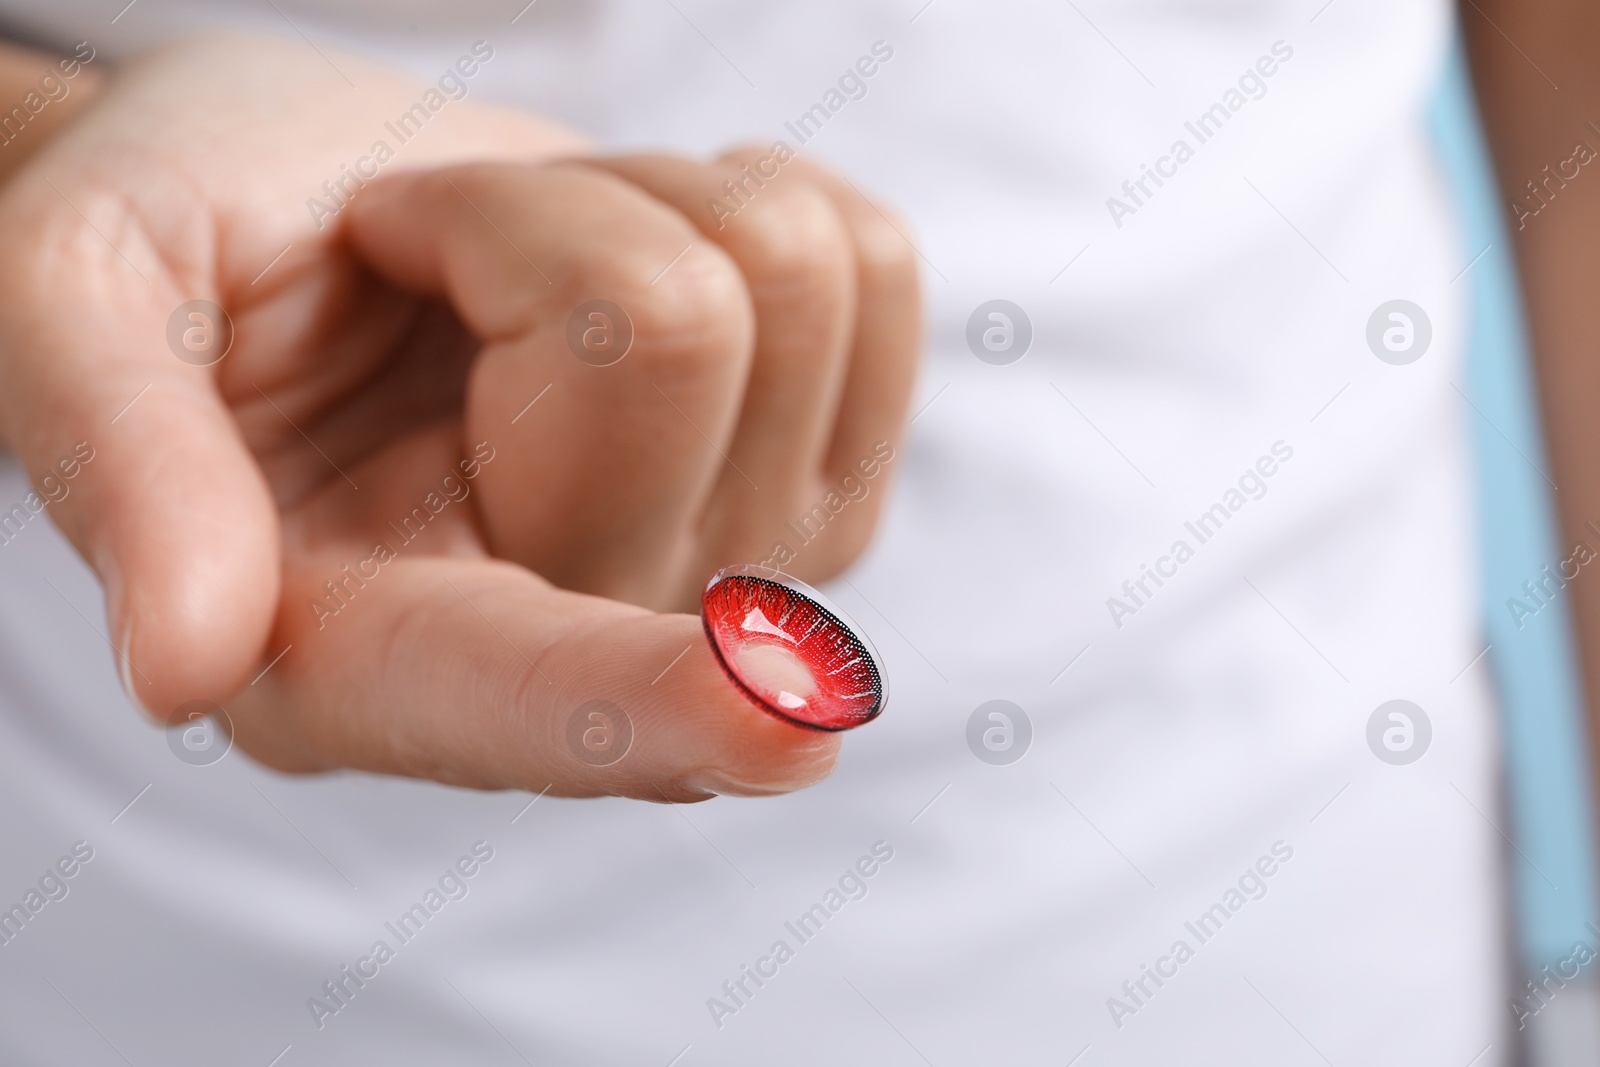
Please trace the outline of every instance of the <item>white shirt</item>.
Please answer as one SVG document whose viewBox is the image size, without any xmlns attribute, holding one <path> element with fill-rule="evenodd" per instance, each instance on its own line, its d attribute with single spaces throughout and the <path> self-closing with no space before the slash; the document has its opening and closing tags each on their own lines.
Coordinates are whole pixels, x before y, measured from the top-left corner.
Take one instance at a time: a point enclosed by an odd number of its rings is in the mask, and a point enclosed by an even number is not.
<svg viewBox="0 0 1600 1067">
<path fill-rule="evenodd" d="M 0 552 L 0 906 L 21 898 L 79 840 L 95 853 L 0 953 L 1 1030 L 16 1062 L 138 1062 L 283 1063 L 819 1064 L 1224 1064 L 1469 1062 L 1495 1064 L 1504 1052 L 1493 730 L 1476 635 L 1468 462 L 1457 393 L 1462 321 L 1452 278 L 1465 263 L 1419 122 L 1450 27 L 1443 2 L 964 3 L 575 2 L 504 3 L 278 3 L 309 37 L 391 58 L 430 78 L 479 37 L 498 49 L 476 91 L 539 108 L 612 144 L 705 153 L 731 141 L 780 139 L 879 40 L 894 56 L 802 147 L 899 207 L 914 224 L 931 306 L 930 346 L 892 507 L 868 557 L 828 591 L 870 631 L 885 656 L 893 697 L 881 720 L 848 736 L 837 773 L 799 796 L 687 807 L 481 794 L 354 774 L 283 779 L 233 754 L 211 767 L 187 766 L 125 706 L 110 661 L 96 586 L 52 528 L 36 522 Z M 41 38 L 125 55 L 192 25 L 231 21 L 289 32 L 272 8 L 142 1 L 111 24 L 102 0 L 1 1 L 0 14 Z M 1026 309 L 1032 348 L 1007 366 L 980 361 L 965 341 L 973 309 L 997 297 Z M 1369 749 L 1368 718 L 1395 698 L 1424 708 L 1433 733 L 1423 759 L 1391 766 Z M 974 709 L 999 698 L 1025 709 L 1032 747 L 1011 765 L 984 763 L 967 744 Z M 1399 298 L 1424 308 L 1432 340 L 1415 363 L 1383 362 L 1366 342 L 1373 311 Z M 494 855 L 404 944 L 388 928 L 482 840 Z M 374 973 L 330 1017 L 307 1006 L 346 965 Z M 14 466 L 0 478 L 0 507 L 27 492 Z M 827 922 L 789 929 L 819 903 Z"/>
</svg>

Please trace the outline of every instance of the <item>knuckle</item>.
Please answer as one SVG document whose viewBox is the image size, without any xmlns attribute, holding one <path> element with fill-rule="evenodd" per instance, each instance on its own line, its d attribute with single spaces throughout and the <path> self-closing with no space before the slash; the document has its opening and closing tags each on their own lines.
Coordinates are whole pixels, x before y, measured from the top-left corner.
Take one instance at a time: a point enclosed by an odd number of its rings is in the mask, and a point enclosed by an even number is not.
<svg viewBox="0 0 1600 1067">
<path fill-rule="evenodd" d="M 675 368 L 690 369 L 699 363 L 723 364 L 749 345 L 754 328 L 749 296 L 737 266 L 722 251 L 706 241 L 695 238 L 674 262 L 677 251 L 654 241 L 614 257 L 607 267 L 609 290 L 618 294 L 616 301 L 632 320 L 638 354 L 645 360 L 659 359 Z"/>
<path fill-rule="evenodd" d="M 863 278 L 883 279 L 901 282 L 914 281 L 918 273 L 916 252 L 911 243 L 909 228 L 894 213 L 885 211 L 886 219 L 876 211 L 870 211 L 870 217 L 863 217 L 856 227 L 856 252 Z"/>
<path fill-rule="evenodd" d="M 785 185 L 771 185 L 750 201 L 750 207 L 730 222 L 731 238 L 736 242 L 739 256 L 763 284 L 784 285 L 814 283 L 819 277 L 831 280 L 849 274 L 854 268 L 851 237 L 841 216 L 827 195 L 809 186 L 792 183 Z"/>
<path fill-rule="evenodd" d="M 77 287 L 87 284 L 89 267 L 98 268 L 113 253 L 106 241 L 116 238 L 124 227 L 120 207 L 115 198 L 96 190 L 70 189 L 79 206 L 76 211 L 60 198 L 36 194 L 19 202 L 8 202 L 0 223 L 5 229 L 8 255 L 3 258 L 8 292 L 28 300 L 35 300 L 65 282 Z M 102 230 L 111 230 L 111 238 L 100 236 L 88 221 L 91 216 L 99 219 Z"/>
</svg>

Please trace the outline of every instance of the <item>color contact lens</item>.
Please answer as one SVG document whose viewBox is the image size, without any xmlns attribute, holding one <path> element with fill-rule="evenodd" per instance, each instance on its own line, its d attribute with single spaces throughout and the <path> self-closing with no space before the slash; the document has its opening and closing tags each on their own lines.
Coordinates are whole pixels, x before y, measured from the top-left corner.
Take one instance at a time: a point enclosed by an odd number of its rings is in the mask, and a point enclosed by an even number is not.
<svg viewBox="0 0 1600 1067">
<path fill-rule="evenodd" d="M 878 716 L 886 700 L 886 688 L 876 654 L 865 634 L 818 591 L 780 571 L 758 566 L 728 567 L 713 576 L 702 597 L 702 621 L 714 652 L 729 679 L 758 706 L 782 719 L 813 729 L 836 731 L 857 727 Z"/>
</svg>

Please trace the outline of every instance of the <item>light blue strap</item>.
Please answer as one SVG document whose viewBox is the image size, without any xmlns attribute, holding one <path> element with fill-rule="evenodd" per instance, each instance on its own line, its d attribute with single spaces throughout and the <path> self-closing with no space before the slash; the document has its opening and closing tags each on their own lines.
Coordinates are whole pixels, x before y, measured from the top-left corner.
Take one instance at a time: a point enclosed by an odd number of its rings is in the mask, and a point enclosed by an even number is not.
<svg viewBox="0 0 1600 1067">
<path fill-rule="evenodd" d="M 1478 120 L 1463 51 L 1458 41 L 1427 118 L 1458 205 L 1467 258 L 1489 249 L 1455 285 L 1465 286 L 1469 313 L 1467 391 L 1481 414 L 1463 406 L 1472 426 L 1478 476 L 1482 590 L 1486 640 L 1502 711 L 1508 815 L 1504 830 L 1517 847 L 1509 852 L 1520 961 L 1531 974 L 1570 955 L 1576 941 L 1600 948 L 1586 923 L 1600 919 L 1595 872 L 1595 836 L 1587 744 L 1569 608 L 1570 592 L 1560 593 L 1531 616 L 1507 605 L 1514 598 L 1533 608 L 1522 586 L 1572 554 L 1558 545 L 1553 502 L 1511 243 Z M 1600 584 L 1599 559 L 1576 579 Z M 1600 535 L 1589 535 L 1589 547 L 1600 553 Z"/>
</svg>

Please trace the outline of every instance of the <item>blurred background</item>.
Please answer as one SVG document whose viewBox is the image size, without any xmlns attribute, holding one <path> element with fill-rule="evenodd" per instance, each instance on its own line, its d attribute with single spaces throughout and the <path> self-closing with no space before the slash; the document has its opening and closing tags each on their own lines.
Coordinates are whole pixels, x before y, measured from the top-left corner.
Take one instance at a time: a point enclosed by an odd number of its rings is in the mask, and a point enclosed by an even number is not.
<svg viewBox="0 0 1600 1067">
<path fill-rule="evenodd" d="M 496 49 L 473 93 L 550 114 L 614 148 L 711 153 L 732 142 L 799 141 L 793 126 L 863 54 L 893 56 L 803 147 L 908 218 L 928 293 L 929 346 L 886 522 L 865 558 L 829 588 L 883 650 L 893 695 L 883 719 L 850 736 L 835 776 L 794 797 L 677 807 L 466 792 L 352 773 L 291 780 L 222 750 L 196 760 L 128 709 L 110 662 L 99 587 L 52 527 L 34 524 L 0 548 L 0 901 L 19 900 L 82 841 L 94 854 L 0 951 L 0 1042 L 14 1063 L 924 1064 L 1585 1064 L 1600 1061 L 1600 1000 L 1587 959 L 1600 949 L 1586 733 L 1565 601 L 1519 620 L 1506 604 L 1566 553 L 1557 541 L 1515 273 L 1450 6 L 1432 2 L 1071 4 L 622 2 L 233 4 L 0 1 L 10 38 L 58 53 L 89 39 L 110 67 L 189 29 L 238 26 L 387 60 L 429 81 L 479 39 Z M 449 898 L 420 933 L 390 927 L 435 888 Z M 7 457 L 0 502 L 24 497 L 26 477 Z M 459 891 L 440 880 L 467 856 L 478 868 Z M 1398 312 L 1412 332 L 1400 347 L 1380 340 Z"/>
</svg>

